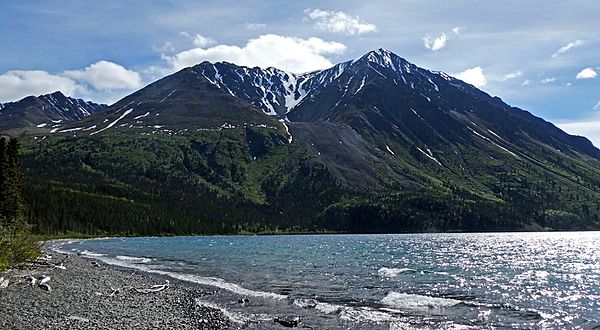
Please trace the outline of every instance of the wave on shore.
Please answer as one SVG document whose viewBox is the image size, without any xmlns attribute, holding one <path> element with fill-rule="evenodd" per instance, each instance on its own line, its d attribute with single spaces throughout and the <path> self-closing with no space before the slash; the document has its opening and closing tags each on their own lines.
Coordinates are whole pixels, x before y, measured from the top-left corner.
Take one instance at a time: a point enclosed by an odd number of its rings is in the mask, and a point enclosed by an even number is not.
<svg viewBox="0 0 600 330">
<path fill-rule="evenodd" d="M 138 257 L 126 256 L 118 255 L 117 254 L 116 259 L 120 260 L 125 261 L 136 263 L 148 263 L 152 261 L 152 259 L 150 258 L 142 257 Z M 101 255 L 99 256 L 103 256 L 105 255 Z"/>
</svg>

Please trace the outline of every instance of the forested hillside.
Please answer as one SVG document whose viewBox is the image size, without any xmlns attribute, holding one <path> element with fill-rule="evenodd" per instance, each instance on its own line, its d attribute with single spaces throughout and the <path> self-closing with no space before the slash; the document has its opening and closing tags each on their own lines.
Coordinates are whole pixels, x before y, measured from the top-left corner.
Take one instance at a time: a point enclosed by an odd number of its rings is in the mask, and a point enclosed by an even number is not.
<svg viewBox="0 0 600 330">
<path fill-rule="evenodd" d="M 36 231 L 49 234 L 72 231 L 96 235 L 216 234 L 301 231 L 374 232 L 473 231 L 519 230 L 547 227 L 551 229 L 591 229 L 598 220 L 598 207 L 584 209 L 589 202 L 581 195 L 566 196 L 567 200 L 551 205 L 538 203 L 538 194 L 543 192 L 548 196 L 560 196 L 561 190 L 573 188 L 538 184 L 534 186 L 522 181 L 526 173 L 507 173 L 504 181 L 493 179 L 490 187 L 474 188 L 470 182 L 460 183 L 450 177 L 433 185 L 414 183 L 394 183 L 394 189 L 383 186 L 368 189 L 351 186 L 334 173 L 332 165 L 301 145 L 285 143 L 285 136 L 272 128 L 244 128 L 190 133 L 176 136 L 160 135 L 142 136 L 124 133 L 116 136 L 104 135 L 83 139 L 65 136 L 56 136 L 27 145 L 23 153 L 26 181 L 27 218 L 34 222 Z M 413 175 L 427 178 L 427 172 L 414 171 Z M 489 193 L 489 188 L 497 190 L 497 194 Z"/>
</svg>

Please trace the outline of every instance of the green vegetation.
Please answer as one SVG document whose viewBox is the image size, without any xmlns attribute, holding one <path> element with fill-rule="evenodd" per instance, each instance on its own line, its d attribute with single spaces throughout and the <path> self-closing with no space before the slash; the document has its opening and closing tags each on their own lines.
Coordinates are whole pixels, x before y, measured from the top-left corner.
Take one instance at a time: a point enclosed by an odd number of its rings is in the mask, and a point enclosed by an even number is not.
<svg viewBox="0 0 600 330">
<path fill-rule="evenodd" d="M 563 160 L 563 166 L 541 163 L 541 157 L 530 153 L 535 162 L 512 157 L 501 160 L 496 149 L 485 152 L 485 146 L 465 146 L 460 151 L 465 157 L 464 166 L 473 171 L 468 173 L 452 168 L 442 168 L 418 151 L 413 158 L 408 147 L 388 142 L 401 157 L 382 156 L 395 172 L 404 175 L 401 179 L 388 175 L 389 170 L 378 168 L 382 185 L 371 189 L 352 186 L 333 172 L 331 163 L 300 144 L 287 144 L 285 135 L 272 128 L 247 127 L 214 131 L 199 131 L 173 135 L 165 134 L 141 135 L 130 132 L 81 138 L 56 134 L 44 140 L 28 140 L 22 153 L 25 172 L 25 217 L 39 235 L 53 236 L 92 235 L 162 235 L 263 234 L 321 232 L 352 232 L 359 233 L 449 231 L 491 231 L 522 230 L 529 227 L 556 229 L 598 229 L 599 208 L 591 206 L 599 198 L 598 186 L 581 178 L 597 178 L 596 170 Z M 569 172 L 566 168 L 583 170 L 580 180 L 565 177 Z M 455 155 L 449 151 L 437 149 L 434 153 Z M 475 147 L 484 149 L 476 154 Z M 446 158 L 444 164 L 453 164 Z"/>
<path fill-rule="evenodd" d="M 24 221 L 23 213 L 24 205 L 22 191 L 22 179 L 21 166 L 18 153 L 19 145 L 16 139 L 7 140 L 3 136 L 0 140 L 0 271 L 5 269 L 16 263 L 33 259 L 39 254 L 39 249 L 35 241 L 30 235 L 27 224 Z"/>
</svg>

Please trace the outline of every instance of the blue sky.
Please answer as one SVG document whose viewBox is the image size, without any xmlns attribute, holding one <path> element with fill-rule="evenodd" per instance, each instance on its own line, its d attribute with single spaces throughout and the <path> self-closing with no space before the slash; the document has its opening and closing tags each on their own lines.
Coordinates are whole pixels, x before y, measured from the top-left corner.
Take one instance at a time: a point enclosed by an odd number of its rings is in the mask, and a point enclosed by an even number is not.
<svg viewBox="0 0 600 330">
<path fill-rule="evenodd" d="M 385 1 L 148 1 L 138 0 L 104 1 L 24 1 L 0 1 L 0 102 L 13 101 L 27 95 L 62 90 L 66 94 L 99 102 L 113 102 L 152 81 L 183 67 L 206 60 L 225 60 L 244 65 L 273 66 L 297 72 L 319 69 L 341 61 L 357 57 L 372 49 L 385 48 L 422 67 L 444 71 L 474 84 L 489 93 L 555 123 L 569 132 L 587 136 L 600 147 L 600 1 L 590 0 L 567 1 L 541 0 L 476 1 L 472 0 L 434 1 L 401 0 Z"/>
</svg>

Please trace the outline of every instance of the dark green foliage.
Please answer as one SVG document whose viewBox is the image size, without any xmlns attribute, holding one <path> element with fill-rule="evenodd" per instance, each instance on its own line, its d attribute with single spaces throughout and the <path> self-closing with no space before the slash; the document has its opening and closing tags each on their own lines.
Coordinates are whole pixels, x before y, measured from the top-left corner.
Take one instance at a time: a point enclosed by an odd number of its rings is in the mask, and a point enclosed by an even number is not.
<svg viewBox="0 0 600 330">
<path fill-rule="evenodd" d="M 8 139 L 1 137 L 0 140 L 0 271 L 14 264 L 14 263 L 32 259 L 38 255 L 39 251 L 35 242 L 30 236 L 27 225 L 24 221 L 23 214 L 22 178 L 21 167 L 19 156 L 19 145 L 16 139 Z"/>
<path fill-rule="evenodd" d="M 382 187 L 354 188 L 349 183 L 352 178 L 336 176 L 342 163 L 337 164 L 299 144 L 286 144 L 284 135 L 271 128 L 246 128 L 193 132 L 173 136 L 165 134 L 148 135 L 122 134 L 79 138 L 57 135 L 40 142 L 32 141 L 26 146 L 23 156 L 27 177 L 25 188 L 28 207 L 26 216 L 35 226 L 36 232 L 53 235 L 71 232 L 99 235 L 223 234 L 249 232 L 335 231 L 345 232 L 491 231 L 524 229 L 534 225 L 557 229 L 594 229 L 600 209 L 584 206 L 597 196 L 595 189 L 585 195 L 580 185 L 544 177 L 541 171 L 518 159 L 500 161 L 478 157 L 471 147 L 464 146 L 465 165 L 476 171 L 467 177 L 442 168 L 418 151 L 411 158 L 410 149 L 388 142 L 399 156 L 388 161 L 389 169 L 381 168 Z M 562 195 L 573 195 L 571 205 Z M 402 175 L 390 176 L 390 169 Z M 409 184 L 402 178 L 410 178 Z"/>
<path fill-rule="evenodd" d="M 7 225 L 19 220 L 23 208 L 22 191 L 22 179 L 21 166 L 18 153 L 19 145 L 16 139 L 7 140 L 3 136 L 0 140 L 0 216 L 3 220 L 3 224 Z"/>
<path fill-rule="evenodd" d="M 21 223 L 16 223 L 6 224 L 0 224 L 0 271 L 10 267 L 16 263 L 35 259 L 40 254 L 38 244 L 26 226 Z"/>
<path fill-rule="evenodd" d="M 389 196 L 381 195 L 373 195 L 364 200 L 353 200 L 348 202 L 331 205 L 320 216 L 326 224 L 327 228 L 334 230 L 347 230 L 358 233 L 418 232 L 463 231 L 473 232 L 482 231 L 504 231 L 518 229 L 532 220 L 507 203 L 474 198 L 470 199 L 453 195 L 444 195 L 429 191 L 420 191 Z"/>
</svg>

